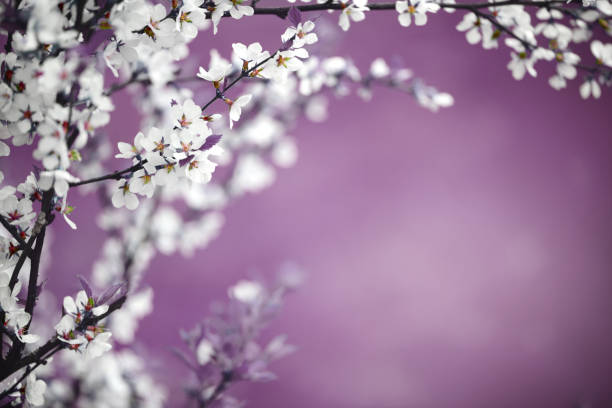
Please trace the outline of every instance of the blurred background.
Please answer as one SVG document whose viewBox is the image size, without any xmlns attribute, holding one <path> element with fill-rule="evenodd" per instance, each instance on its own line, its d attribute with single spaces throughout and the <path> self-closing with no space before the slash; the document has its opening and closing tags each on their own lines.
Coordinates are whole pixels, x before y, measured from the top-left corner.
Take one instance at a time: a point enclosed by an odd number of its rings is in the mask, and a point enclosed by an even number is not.
<svg viewBox="0 0 612 408">
<path fill-rule="evenodd" d="M 156 256 L 145 281 L 155 289 L 154 311 L 140 324 L 138 345 L 156 361 L 158 378 L 170 386 L 170 406 L 180 406 L 187 371 L 169 349 L 180 344 L 179 329 L 189 329 L 208 313 L 210 302 L 226 298 L 226 287 L 247 276 L 273 277 L 282 263 L 292 261 L 308 272 L 308 279 L 269 328 L 269 334 L 284 332 L 299 351 L 271 366 L 280 378 L 272 383 L 236 386 L 236 394 L 253 407 L 535 407 L 612 406 L 612 183 L 611 95 L 606 88 L 602 100 L 581 101 L 576 84 L 559 93 L 546 84 L 551 72 L 538 65 L 539 77 L 516 82 L 506 67 L 510 57 L 505 49 L 491 52 L 469 44 L 455 28 L 462 15 L 432 14 L 426 27 L 401 28 L 393 11 L 368 14 L 365 22 L 353 24 L 348 34 L 333 32 L 320 40 L 335 43 L 334 54 L 351 57 L 364 72 L 375 57 L 398 58 L 428 83 L 454 96 L 456 105 L 434 114 L 419 107 L 408 95 L 377 88 L 370 103 L 355 97 L 330 100 L 327 122 L 316 124 L 303 120 L 294 130 L 300 154 L 296 167 L 280 172 L 272 188 L 234 203 L 226 212 L 226 223 L 218 239 L 190 259 Z M 54 226 L 53 259 L 47 274 L 66 278 L 48 283 L 60 297 L 78 290 L 75 274 L 88 274 L 104 238 L 95 225 L 95 197 L 74 195 L 76 234 L 61 222 Z M 191 72 L 208 63 L 210 46 L 229 58 L 232 42 L 260 42 L 269 50 L 277 47 L 287 22 L 272 16 L 258 16 L 237 22 L 223 20 L 216 38 L 207 30 L 191 45 L 196 56 L 184 70 Z M 119 139 L 129 140 L 140 128 L 130 95 L 123 91 L 114 98 L 117 108 L 108 131 Z M 337 21 L 337 14 L 311 13 L 307 17 Z"/>
</svg>

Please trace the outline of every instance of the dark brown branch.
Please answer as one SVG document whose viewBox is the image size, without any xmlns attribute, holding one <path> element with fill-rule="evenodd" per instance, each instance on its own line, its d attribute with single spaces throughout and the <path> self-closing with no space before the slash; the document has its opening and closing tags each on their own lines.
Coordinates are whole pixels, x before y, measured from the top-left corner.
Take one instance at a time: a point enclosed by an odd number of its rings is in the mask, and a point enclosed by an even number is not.
<svg viewBox="0 0 612 408">
<path fill-rule="evenodd" d="M 0 400 L 15 391 L 20 383 L 31 373 L 37 368 L 41 365 L 46 364 L 48 359 L 55 353 L 61 349 L 58 348 L 53 350 L 47 355 L 35 362 L 33 366 L 27 368 L 24 373 L 14 384 L 14 385 L 0 394 Z M 4 406 L 11 406 L 9 402 L 9 404 Z"/>
<path fill-rule="evenodd" d="M 26 243 L 17 230 L 15 226 L 11 225 L 3 216 L 0 216 L 0 222 L 4 227 L 11 235 L 15 239 L 17 240 L 20 245 L 20 248 L 29 255 L 31 252 L 31 246 Z"/>
<path fill-rule="evenodd" d="M 566 3 L 566 0 L 533 1 L 517 0 L 507 0 L 494 3 L 451 3 L 439 3 L 441 8 L 450 9 L 463 9 L 467 10 L 514 5 L 521 5 L 531 7 L 544 7 L 556 4 Z M 346 6 L 340 3 L 333 3 L 327 2 L 320 4 L 310 4 L 293 6 L 303 12 L 334 10 L 343 10 Z M 291 7 L 258 7 L 254 8 L 254 14 L 259 15 L 275 15 L 281 18 L 285 19 Z M 366 6 L 371 10 L 395 10 L 395 2 L 387 3 L 370 3 Z M 229 13 L 223 16 L 228 17 Z"/>
<path fill-rule="evenodd" d="M 33 366 L 27 367 L 23 375 L 9 388 L 0 394 L 0 400 L 4 398 L 16 390 L 19 384 L 31 373 L 37 368 L 41 365 L 46 364 L 48 359 L 55 353 L 61 349 L 58 348 L 54 349 L 47 355 L 35 362 Z M 6 407 L 11 406 L 10 403 L 2 407 L 2 408 Z"/>
<path fill-rule="evenodd" d="M 38 287 L 37 287 L 40 263 L 45 236 L 46 226 L 51 220 L 52 203 L 54 195 L 54 191 L 50 190 L 43 193 L 41 212 L 44 216 L 42 228 L 37 235 L 34 249 L 32 254 L 32 258 L 25 309 L 25 312 L 30 315 L 30 320 L 24 329 L 27 331 L 33 319 L 33 313 L 38 293 Z M 20 342 L 14 342 L 7 356 L 7 361 L 16 360 L 20 357 L 25 345 Z"/>
<path fill-rule="evenodd" d="M 32 262 L 30 270 L 30 274 L 28 286 L 28 291 L 25 308 L 25 311 L 33 317 L 33 312 L 37 296 L 37 284 L 40 264 L 40 260 L 44 243 L 46 229 L 44 226 L 40 233 L 37 235 L 36 242 L 32 258 Z"/>
<path fill-rule="evenodd" d="M 125 174 L 134 172 L 143 168 L 143 165 L 147 162 L 144 160 L 126 169 L 102 176 L 77 182 L 69 183 L 69 187 L 74 187 L 82 185 L 89 184 L 101 181 L 113 179 L 116 180 L 120 180 Z"/>
</svg>

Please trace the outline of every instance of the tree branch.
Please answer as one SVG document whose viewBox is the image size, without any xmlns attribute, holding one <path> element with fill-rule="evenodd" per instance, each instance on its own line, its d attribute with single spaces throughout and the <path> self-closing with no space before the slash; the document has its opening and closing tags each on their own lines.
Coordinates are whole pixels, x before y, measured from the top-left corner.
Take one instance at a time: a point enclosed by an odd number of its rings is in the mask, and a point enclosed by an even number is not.
<svg viewBox="0 0 612 408">
<path fill-rule="evenodd" d="M 224 93 L 234 86 L 241 80 L 250 76 L 250 74 L 270 60 L 276 55 L 278 51 L 275 51 L 274 53 L 251 68 L 245 71 L 241 71 L 240 75 L 224 88 L 223 91 L 218 91 L 213 98 L 202 107 L 203 112 L 215 101 L 224 97 Z"/>
<path fill-rule="evenodd" d="M 101 181 L 113 179 L 116 180 L 120 180 L 124 174 L 134 172 L 143 168 L 143 165 L 147 162 L 144 160 L 126 169 L 102 176 L 77 182 L 69 183 L 69 186 L 72 187 L 89 184 Z"/>
<path fill-rule="evenodd" d="M 0 222 L 4 227 L 11 235 L 15 239 L 17 240 L 20 245 L 21 249 L 28 255 L 30 254 L 32 250 L 30 245 L 28 245 L 18 232 L 15 226 L 11 225 L 3 216 L 0 216 Z"/>
<path fill-rule="evenodd" d="M 32 321 L 34 308 L 36 303 L 38 288 L 37 286 L 41 255 L 44 242 L 46 227 L 51 220 L 51 212 L 54 193 L 52 189 L 43 193 L 41 212 L 40 214 L 44 214 L 44 223 L 40 231 L 36 236 L 36 243 L 32 254 L 32 258 L 25 309 L 25 312 L 30 315 L 30 320 L 25 327 L 26 332 Z M 16 360 L 20 357 L 25 345 L 20 342 L 14 342 L 7 356 L 7 361 Z"/>
<path fill-rule="evenodd" d="M 16 390 L 17 386 L 31 373 L 37 368 L 41 365 L 46 364 L 48 359 L 54 354 L 60 350 L 60 347 L 55 349 L 51 350 L 51 352 L 43 358 L 37 360 L 33 366 L 27 368 L 22 376 L 8 389 L 4 391 L 0 395 L 0 400 L 1 400 Z"/>
<path fill-rule="evenodd" d="M 51 352 L 53 353 L 65 347 L 66 343 L 62 343 L 56 335 L 50 339 L 42 346 L 22 358 L 13 364 L 5 363 L 0 367 L 0 382 L 4 380 L 14 373 L 30 364 L 38 362 L 43 362 L 48 358 L 47 354 Z M 81 324 L 83 326 L 94 325 L 101 320 L 107 317 L 113 312 L 121 308 L 128 296 L 122 296 L 109 305 L 107 312 L 99 316 L 92 316 L 88 319 L 83 320 Z M 0 400 L 8 394 L 2 393 L 0 396 Z"/>
<path fill-rule="evenodd" d="M 544 7 L 556 4 L 565 4 L 565 0 L 532 1 L 518 0 L 505 0 L 493 3 L 439 3 L 440 7 L 446 9 L 463 9 L 467 10 L 514 5 L 521 5 L 529 7 Z M 281 18 L 286 18 L 291 7 L 295 7 L 303 12 L 334 10 L 343 10 L 346 6 L 341 3 L 333 3 L 327 2 L 320 4 L 310 4 L 294 6 L 280 7 L 254 7 L 254 14 L 259 15 L 275 15 Z M 370 3 L 366 6 L 371 10 L 395 10 L 395 2 L 387 3 Z M 230 13 L 226 13 L 223 17 L 230 17 Z M 210 19 L 211 14 L 207 15 Z"/>
</svg>

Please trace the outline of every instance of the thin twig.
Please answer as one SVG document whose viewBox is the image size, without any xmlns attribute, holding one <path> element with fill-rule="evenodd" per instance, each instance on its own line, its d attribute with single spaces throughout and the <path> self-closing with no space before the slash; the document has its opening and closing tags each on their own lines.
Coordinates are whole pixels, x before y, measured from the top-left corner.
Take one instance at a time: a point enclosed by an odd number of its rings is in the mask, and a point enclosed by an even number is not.
<svg viewBox="0 0 612 408">
<path fill-rule="evenodd" d="M 0 222 L 4 227 L 12 236 L 13 238 L 17 240 L 20 245 L 21 249 L 27 253 L 27 254 L 31 253 L 31 248 L 20 235 L 15 226 L 11 225 L 3 216 L 0 216 Z"/>
<path fill-rule="evenodd" d="M 124 174 L 134 172 L 143 168 L 143 165 L 147 162 L 144 160 L 130 167 L 120 171 L 116 171 L 113 173 L 93 178 L 76 182 L 69 183 L 69 187 L 74 187 L 111 179 L 120 180 Z"/>
<path fill-rule="evenodd" d="M 277 51 L 271 55 L 257 64 L 248 70 L 244 71 L 241 71 L 240 75 L 224 88 L 223 91 L 218 91 L 213 98 L 202 107 L 203 112 L 215 101 L 224 97 L 225 92 L 227 91 L 235 85 L 241 80 L 250 76 L 250 74 L 274 57 L 278 51 Z"/>
</svg>

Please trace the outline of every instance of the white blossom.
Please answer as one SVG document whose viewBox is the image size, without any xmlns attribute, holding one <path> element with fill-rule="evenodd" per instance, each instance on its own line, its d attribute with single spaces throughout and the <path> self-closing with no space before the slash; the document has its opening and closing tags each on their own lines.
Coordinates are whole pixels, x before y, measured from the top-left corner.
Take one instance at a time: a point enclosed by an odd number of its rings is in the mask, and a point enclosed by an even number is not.
<svg viewBox="0 0 612 408">
<path fill-rule="evenodd" d="M 263 288 L 258 282 L 254 281 L 250 281 L 242 280 L 228 290 L 228 295 L 233 298 L 245 303 L 251 303 L 257 300 L 262 294 Z"/>
<path fill-rule="evenodd" d="M 217 84 L 222 81 L 232 70 L 232 65 L 228 62 L 222 60 L 218 60 L 213 66 L 212 62 L 208 72 L 203 67 L 199 67 L 199 72 L 197 76 L 205 80 L 212 82 L 216 87 L 220 86 Z"/>
<path fill-rule="evenodd" d="M 395 10 L 399 13 L 398 20 L 401 26 L 407 27 L 411 25 L 412 17 L 414 17 L 415 25 L 420 26 L 427 24 L 427 13 L 436 13 L 440 8 L 440 6 L 432 0 L 421 0 L 414 2 L 411 0 L 398 0 L 395 4 Z"/>
<path fill-rule="evenodd" d="M 242 113 L 242 108 L 246 106 L 250 101 L 253 95 L 246 94 L 248 95 L 243 95 L 233 101 L 229 99 L 224 100 L 228 104 L 230 108 L 229 117 L 230 128 L 233 128 L 233 123 L 239 121 Z"/>
<path fill-rule="evenodd" d="M 593 55 L 596 59 L 598 64 L 602 64 L 607 66 L 612 67 L 612 44 L 608 43 L 609 44 L 603 44 L 600 40 L 595 40 L 590 43 L 590 48 Z"/>
<path fill-rule="evenodd" d="M 350 21 L 359 22 L 365 20 L 365 11 L 370 10 L 367 6 L 367 0 L 352 0 L 351 4 L 347 5 L 345 3 L 341 3 L 343 7 L 340 14 L 339 21 L 339 26 L 343 29 L 341 30 L 347 31 L 350 27 Z"/>
<path fill-rule="evenodd" d="M 133 210 L 138 207 L 139 203 L 138 197 L 130 190 L 130 186 L 127 180 L 121 180 L 117 182 L 115 187 L 115 191 L 112 196 L 112 203 L 116 208 L 120 208 L 124 206 L 129 210 Z"/>
<path fill-rule="evenodd" d="M 580 94 L 583 99 L 587 99 L 591 96 L 597 100 L 601 95 L 601 88 L 595 79 L 591 78 L 583 82 L 579 89 Z"/>
<path fill-rule="evenodd" d="M 282 41 L 285 42 L 293 38 L 292 47 L 296 48 L 300 48 L 306 45 L 311 45 L 317 42 L 318 40 L 317 34 L 313 32 L 315 25 L 312 21 L 306 21 L 304 24 L 300 23 L 295 27 L 288 27 L 281 37 Z"/>
</svg>

